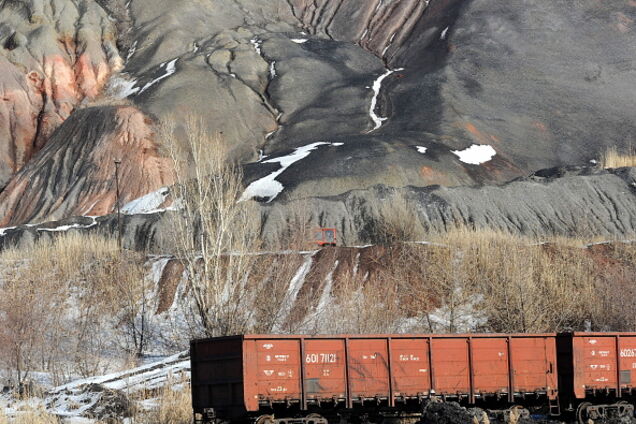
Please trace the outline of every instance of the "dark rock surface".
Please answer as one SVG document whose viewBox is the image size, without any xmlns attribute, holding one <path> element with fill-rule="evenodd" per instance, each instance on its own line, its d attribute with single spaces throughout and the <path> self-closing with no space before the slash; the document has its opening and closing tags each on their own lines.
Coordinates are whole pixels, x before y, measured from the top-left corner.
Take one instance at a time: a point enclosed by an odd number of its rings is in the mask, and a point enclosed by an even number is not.
<svg viewBox="0 0 636 424">
<path fill-rule="evenodd" d="M 416 201 L 423 225 L 437 228 L 452 219 L 535 233 L 595 231 L 602 235 L 633 231 L 632 213 L 624 210 L 631 202 L 619 196 L 626 183 L 617 173 L 577 178 L 554 184 L 535 181 L 498 185 L 545 168 L 587 164 L 611 146 L 626 147 L 635 139 L 636 81 L 636 3 L 630 0 L 586 1 L 492 0 L 294 0 L 201 2 L 132 0 L 64 0 L 69 8 L 57 9 L 58 1 L 4 2 L 0 16 L 0 65 L 8 70 L 0 75 L 7 97 L 2 130 L 11 128 L 0 141 L 0 177 L 0 222 L 6 226 L 57 219 L 85 213 L 97 201 L 93 214 L 112 213 L 113 185 L 106 182 L 106 167 L 93 161 L 98 156 L 110 163 L 128 131 L 112 131 L 107 103 L 125 104 L 142 114 L 147 122 L 171 119 L 180 124 L 192 112 L 203 117 L 210 130 L 222 134 L 234 157 L 245 162 L 247 184 L 277 171 L 277 164 L 257 162 L 261 150 L 270 161 L 316 142 L 337 143 L 328 148 L 320 146 L 275 177 L 284 188 L 276 202 L 313 202 L 317 221 L 337 223 L 350 240 L 361 240 L 361 224 L 372 212 L 357 209 L 381 199 L 379 185 L 395 187 Z M 47 109 L 29 79 L 30 72 L 40 66 L 26 51 L 55 55 L 60 46 L 54 41 L 65 28 L 78 32 L 63 61 L 74 72 L 60 71 L 49 81 L 65 83 L 44 98 L 56 108 Z M 131 174 L 127 181 L 127 200 L 169 183 L 170 165 L 158 157 L 152 166 L 143 161 L 145 145 L 156 142 L 154 133 L 143 130 L 131 137 L 146 140 L 128 147 L 131 169 L 151 169 L 150 173 Z M 490 146 L 497 154 L 479 165 L 462 162 L 455 153 L 475 144 Z M 263 213 L 289 215 L 288 203 L 266 205 Z M 71 115 L 89 113 L 76 108 L 82 102 L 95 106 L 90 115 L 83 115 L 85 131 Z M 20 160 L 11 158 L 17 144 L 30 146 Z M 277 219 L 267 219 L 268 233 L 275 234 L 279 227 Z M 589 217 L 570 216 L 572 208 L 587 208 Z M 38 132 L 39 121 L 50 123 L 48 131 Z M 46 120 L 37 117 L 43 110 L 55 117 Z M 34 153 L 52 143 L 45 155 Z"/>
<path fill-rule="evenodd" d="M 427 233 L 443 232 L 460 226 L 500 229 L 517 234 L 533 235 L 537 237 L 555 235 L 587 237 L 600 236 L 609 239 L 634 239 L 636 223 L 636 168 L 621 168 L 607 171 L 590 168 L 563 168 L 543 171 L 526 178 L 521 178 L 499 186 L 465 187 L 393 188 L 379 185 L 367 190 L 355 190 L 336 196 L 309 198 L 283 203 L 273 203 L 263 207 L 263 235 L 272 247 L 300 221 L 311 227 L 336 227 L 340 244 L 349 246 L 382 242 L 378 237 L 378 229 L 386 219 L 399 219 L 417 222 L 415 231 L 410 237 L 425 241 Z M 159 252 L 171 252 L 173 239 L 170 214 L 174 212 L 140 215 L 122 215 L 123 243 L 126 248 Z M 76 231 L 98 231 L 116 236 L 117 227 L 115 214 L 97 218 L 76 218 L 35 226 L 24 226 L 0 231 L 0 248 L 28 243 L 39 237 L 53 237 L 57 229 Z"/>
</svg>

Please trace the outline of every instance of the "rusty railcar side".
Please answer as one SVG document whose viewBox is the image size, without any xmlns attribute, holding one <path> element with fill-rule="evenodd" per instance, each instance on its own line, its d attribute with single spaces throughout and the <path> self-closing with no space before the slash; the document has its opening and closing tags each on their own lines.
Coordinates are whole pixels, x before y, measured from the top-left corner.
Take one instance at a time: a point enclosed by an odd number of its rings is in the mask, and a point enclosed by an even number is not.
<svg viewBox="0 0 636 424">
<path fill-rule="evenodd" d="M 572 355 L 574 374 L 574 393 L 578 399 L 583 399 L 587 396 L 596 392 L 613 394 L 618 398 L 628 395 L 633 395 L 636 390 L 636 333 L 573 333 L 572 338 Z"/>
<path fill-rule="evenodd" d="M 318 408 L 351 409 L 369 404 L 391 408 L 408 403 L 418 403 L 431 397 L 459 400 L 472 403 L 488 399 L 512 402 L 528 395 L 553 399 L 557 397 L 557 367 L 555 334 L 515 335 L 480 334 L 476 335 L 371 335 L 295 336 L 255 335 L 194 341 L 192 345 L 193 381 L 193 401 L 196 412 L 213 407 L 216 414 L 229 418 L 279 407 L 301 411 Z M 214 367 L 226 368 L 225 360 L 229 363 L 226 370 L 215 372 Z M 231 394 L 222 394 L 223 387 L 231 389 Z"/>
</svg>

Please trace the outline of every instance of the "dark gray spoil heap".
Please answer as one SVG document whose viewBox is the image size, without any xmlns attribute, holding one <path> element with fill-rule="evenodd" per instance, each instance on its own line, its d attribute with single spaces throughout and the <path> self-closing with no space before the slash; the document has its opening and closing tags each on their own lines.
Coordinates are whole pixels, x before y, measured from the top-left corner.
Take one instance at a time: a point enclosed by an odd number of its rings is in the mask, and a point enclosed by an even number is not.
<svg viewBox="0 0 636 424">
<path fill-rule="evenodd" d="M 634 202 L 629 171 L 568 178 L 553 182 L 531 180 L 495 186 L 544 168 L 586 164 L 611 146 L 625 147 L 634 141 L 636 101 L 636 6 L 633 1 L 451 0 L 296 0 L 197 2 L 163 0 L 99 0 L 99 5 L 109 14 L 118 31 L 117 45 L 125 62 L 123 71 L 111 79 L 108 97 L 136 106 L 155 119 L 173 118 L 179 124 L 192 112 L 202 115 L 209 129 L 221 133 L 236 157 L 246 162 L 247 184 L 280 169 L 280 164 L 256 162 L 260 150 L 274 160 L 312 142 L 344 143 L 318 147 L 275 178 L 284 188 L 273 203 L 264 206 L 266 234 L 278 235 L 294 201 L 311 204 L 312 222 L 338 227 L 347 244 L 369 240 L 380 204 L 394 188 L 419 206 L 414 209 L 425 228 L 437 229 L 464 222 L 536 234 L 551 232 L 619 235 L 634 231 Z M 54 193 L 43 180 L 69 174 L 73 161 L 60 162 L 58 173 L 42 173 L 55 167 L 54 158 L 40 153 L 26 165 L 34 193 L 24 192 L 30 206 L 57 203 L 57 197 L 72 200 L 56 211 L 56 218 L 86 202 L 92 190 L 90 172 L 66 183 L 68 193 Z M 489 144 L 498 154 L 481 165 L 463 163 L 452 151 L 465 149 L 474 144 Z M 13 15 L 0 25 L 3 38 L 19 19 L 28 20 L 28 15 Z M 51 219 L 45 210 L 27 214 L 34 223 Z M 78 120 L 69 120 L 58 129 L 59 134 L 80 134 L 70 129 Z M 73 142 L 60 149 L 58 157 L 73 157 Z M 154 237 L 157 223 L 152 224 L 146 239 Z M 25 43 L 40 43 L 41 37 L 27 37 Z M 101 127 L 88 120 L 78 123 L 93 128 Z M 145 181 L 130 181 L 127 186 L 143 185 Z M 379 76 L 394 70 L 379 85 Z"/>
<path fill-rule="evenodd" d="M 498 186 L 485 186 L 477 188 L 457 187 L 453 188 L 435 187 L 424 188 L 410 187 L 397 189 L 379 185 L 367 190 L 355 190 L 336 196 L 311 198 L 283 203 L 273 203 L 263 207 L 263 235 L 272 247 L 301 221 L 312 227 L 335 227 L 338 231 L 339 244 L 349 246 L 383 242 L 379 228 L 388 215 L 401 219 L 416 222 L 415 231 L 409 238 L 426 241 L 426 233 L 442 232 L 460 226 L 494 228 L 514 233 L 538 236 L 558 235 L 587 237 L 600 236 L 609 239 L 634 239 L 636 223 L 636 168 L 621 168 L 613 170 L 601 170 L 590 168 L 554 168 Z M 168 253 L 173 247 L 171 212 L 140 215 L 123 215 L 122 222 L 125 248 Z M 95 218 L 76 218 L 34 226 L 22 226 L 0 232 L 0 247 L 28 244 L 41 237 L 55 237 L 59 229 L 73 231 L 96 231 L 114 235 L 117 231 L 116 216 L 110 216 Z"/>
</svg>

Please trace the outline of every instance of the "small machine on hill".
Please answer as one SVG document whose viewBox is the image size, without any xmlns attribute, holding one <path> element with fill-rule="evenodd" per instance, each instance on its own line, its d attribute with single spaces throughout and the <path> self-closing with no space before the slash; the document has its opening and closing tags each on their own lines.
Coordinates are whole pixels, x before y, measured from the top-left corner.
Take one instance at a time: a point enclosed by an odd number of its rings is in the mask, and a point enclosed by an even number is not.
<svg viewBox="0 0 636 424">
<path fill-rule="evenodd" d="M 337 242 L 337 232 L 335 228 L 320 228 L 315 230 L 314 235 L 314 243 L 319 245 L 320 247 L 331 246 L 336 246 Z"/>
</svg>

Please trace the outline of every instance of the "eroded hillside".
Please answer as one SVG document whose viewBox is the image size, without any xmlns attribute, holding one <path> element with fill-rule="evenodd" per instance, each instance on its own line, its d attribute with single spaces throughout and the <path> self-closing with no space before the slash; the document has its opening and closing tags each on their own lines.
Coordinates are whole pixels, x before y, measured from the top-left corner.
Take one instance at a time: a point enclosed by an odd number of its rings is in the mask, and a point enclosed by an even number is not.
<svg viewBox="0 0 636 424">
<path fill-rule="evenodd" d="M 610 146 L 628 147 L 634 136 L 634 25 L 636 6 L 632 1 L 587 2 L 476 0 L 271 1 L 165 2 L 106 0 L 6 1 L 0 7 L 0 29 L 3 102 L 0 106 L 0 225 L 6 226 L 55 220 L 80 215 L 104 215 L 114 211 L 113 160 L 122 160 L 122 205 L 174 182 L 173 170 L 157 131 L 158 122 L 183 122 L 190 115 L 202 116 L 208 130 L 221 136 L 234 158 L 246 163 L 246 185 L 254 184 L 248 193 L 259 200 L 279 202 L 317 197 L 348 196 L 379 184 L 392 187 L 467 186 L 498 184 L 547 168 L 566 165 L 588 165 Z M 633 230 L 632 220 L 618 209 L 599 233 Z M 609 200 L 580 191 L 571 194 L 584 199 L 586 215 L 612 207 Z M 553 218 L 523 217 L 540 223 L 528 226 L 533 233 L 570 225 Z M 498 201 L 497 210 L 506 217 L 525 194 Z M 440 203 L 419 196 L 412 208 L 429 208 Z M 484 220 L 499 228 L 507 225 L 499 217 Z M 326 202 L 313 201 L 327 214 L 332 213 Z M 462 210 L 463 197 L 450 207 Z M 602 190 L 621 191 L 620 184 Z M 559 205 L 559 196 L 546 201 Z M 565 208 L 554 213 L 567 216 Z"/>
</svg>

